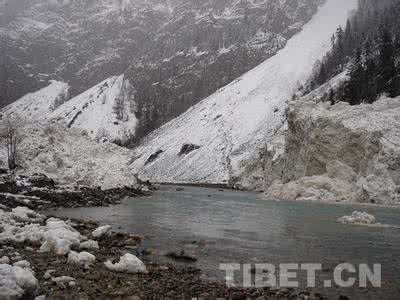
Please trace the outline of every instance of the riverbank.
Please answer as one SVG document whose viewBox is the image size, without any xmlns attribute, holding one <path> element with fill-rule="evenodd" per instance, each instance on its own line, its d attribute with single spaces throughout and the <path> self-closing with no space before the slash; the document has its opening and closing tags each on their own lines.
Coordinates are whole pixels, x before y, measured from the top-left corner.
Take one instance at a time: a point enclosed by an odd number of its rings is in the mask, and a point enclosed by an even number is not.
<svg viewBox="0 0 400 300">
<path fill-rule="evenodd" d="M 61 187 L 53 180 L 44 175 L 38 174 L 32 176 L 3 176 L 0 185 L 0 298 L 5 297 L 12 299 L 46 299 L 93 299 L 97 298 L 118 299 L 190 299 L 194 298 L 213 299 L 219 298 L 230 299 L 260 298 L 267 299 L 288 299 L 296 295 L 305 300 L 310 295 L 310 291 L 296 292 L 290 289 L 257 289 L 227 288 L 223 282 L 211 281 L 204 278 L 200 270 L 188 264 L 182 265 L 154 263 L 146 251 L 139 250 L 143 237 L 120 232 L 113 232 L 109 226 L 99 227 L 99 223 L 85 220 L 46 216 L 38 212 L 39 210 L 91 206 L 113 205 L 120 202 L 122 198 L 149 195 L 151 187 L 128 187 L 109 190 L 102 190 L 97 188 Z M 128 272 L 117 263 L 127 255 L 134 255 L 134 268 L 140 262 L 146 268 L 144 273 L 138 269 L 134 272 Z M 111 269 L 104 263 L 108 261 L 113 266 L 119 266 Z M 317 294 L 310 299 L 323 299 Z"/>
</svg>

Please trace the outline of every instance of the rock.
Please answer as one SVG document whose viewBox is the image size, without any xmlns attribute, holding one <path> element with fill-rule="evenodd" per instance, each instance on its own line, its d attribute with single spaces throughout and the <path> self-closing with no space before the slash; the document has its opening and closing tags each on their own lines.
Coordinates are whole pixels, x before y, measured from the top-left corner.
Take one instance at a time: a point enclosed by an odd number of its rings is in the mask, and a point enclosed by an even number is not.
<svg viewBox="0 0 400 300">
<path fill-rule="evenodd" d="M 178 152 L 178 156 L 186 155 L 200 148 L 200 146 L 193 144 L 183 144 L 181 149 L 179 153 Z"/>
<path fill-rule="evenodd" d="M 13 262 L 13 266 L 17 266 L 23 268 L 30 268 L 30 266 L 31 266 L 29 262 L 25 260 L 22 260 L 18 261 L 14 263 Z"/>
<path fill-rule="evenodd" d="M 99 245 L 97 241 L 91 240 L 90 240 L 80 243 L 80 249 L 86 250 L 99 249 Z"/>
<path fill-rule="evenodd" d="M 52 278 L 51 274 L 55 272 L 57 270 L 47 270 L 44 275 L 43 278 L 47 280 L 51 279 Z"/>
<path fill-rule="evenodd" d="M 76 281 L 73 277 L 67 276 L 62 276 L 58 277 L 52 278 L 52 281 L 56 283 L 68 283 L 72 281 Z"/>
<path fill-rule="evenodd" d="M 181 252 L 170 252 L 166 254 L 166 256 L 173 259 L 178 261 L 191 262 L 196 262 L 197 260 L 197 258 L 193 256 L 186 254 L 184 250 L 179 251 Z"/>
<path fill-rule="evenodd" d="M 232 292 L 231 299 L 234 300 L 245 300 L 247 299 L 246 295 L 240 292 L 234 292 L 233 294 Z"/>
<path fill-rule="evenodd" d="M 9 264 L 10 262 L 10 261 L 9 257 L 5 256 L 4 256 L 0 258 L 0 264 Z"/>
<path fill-rule="evenodd" d="M 33 300 L 46 300 L 46 296 L 45 295 L 41 295 L 34 298 L 36 299 Z"/>
<path fill-rule="evenodd" d="M 98 228 L 94 231 L 92 232 L 92 236 L 96 238 L 100 238 L 104 235 L 109 233 L 112 228 L 110 225 L 104 225 L 106 226 L 102 226 Z"/>
</svg>

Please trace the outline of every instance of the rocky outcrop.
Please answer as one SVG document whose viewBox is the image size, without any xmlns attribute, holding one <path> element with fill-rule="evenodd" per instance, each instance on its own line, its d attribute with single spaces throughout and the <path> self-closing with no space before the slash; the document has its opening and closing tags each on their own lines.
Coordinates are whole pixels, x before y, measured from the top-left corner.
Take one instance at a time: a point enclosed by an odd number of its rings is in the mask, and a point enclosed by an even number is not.
<svg viewBox="0 0 400 300">
<path fill-rule="evenodd" d="M 306 200 L 396 204 L 400 204 L 400 99 L 383 98 L 373 104 L 354 106 L 342 103 L 332 106 L 327 103 L 316 103 L 313 99 L 308 97 L 289 103 L 288 126 L 284 144 L 273 145 L 269 150 L 264 162 L 266 172 L 264 179 L 267 198 L 293 200 Z"/>
</svg>

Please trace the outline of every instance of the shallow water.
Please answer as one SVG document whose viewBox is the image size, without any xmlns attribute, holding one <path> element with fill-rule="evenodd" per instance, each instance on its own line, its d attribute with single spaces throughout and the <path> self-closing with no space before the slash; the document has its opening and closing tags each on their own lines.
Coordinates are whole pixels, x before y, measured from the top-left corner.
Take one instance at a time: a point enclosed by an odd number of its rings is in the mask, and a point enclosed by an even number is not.
<svg viewBox="0 0 400 300">
<path fill-rule="evenodd" d="M 400 228 L 400 209 L 368 206 L 332 205 L 316 203 L 266 201 L 258 198 L 258 194 L 253 193 L 192 187 L 186 187 L 179 193 L 174 186 L 164 186 L 151 197 L 127 199 L 120 205 L 107 208 L 91 208 L 63 209 L 52 213 L 60 216 L 89 219 L 112 225 L 117 229 L 145 236 L 144 247 L 151 249 L 155 255 L 151 258 L 160 261 L 166 260 L 162 255 L 171 250 L 183 249 L 199 258 L 195 266 L 201 268 L 208 277 L 221 279 L 223 274 L 219 269 L 219 263 L 322 263 L 325 271 L 317 273 L 317 286 L 325 279 L 332 279 L 332 271 L 337 264 L 347 262 L 355 264 L 362 263 L 382 263 L 383 288 L 320 289 L 323 293 L 335 299 L 337 295 L 344 294 L 354 299 L 400 299 Z M 355 210 L 365 211 L 376 216 L 378 222 L 395 226 L 381 228 L 340 224 L 336 220 L 340 217 L 351 214 Z M 304 277 L 300 272 L 298 277 Z"/>
</svg>

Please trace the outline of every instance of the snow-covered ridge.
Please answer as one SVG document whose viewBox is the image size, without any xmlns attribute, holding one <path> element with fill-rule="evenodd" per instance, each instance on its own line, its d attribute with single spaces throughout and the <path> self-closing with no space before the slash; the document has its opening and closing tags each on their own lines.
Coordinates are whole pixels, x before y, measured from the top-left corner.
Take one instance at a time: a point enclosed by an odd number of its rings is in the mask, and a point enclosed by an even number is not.
<svg viewBox="0 0 400 300">
<path fill-rule="evenodd" d="M 1 115 L 5 118 L 23 118 L 29 121 L 37 121 L 47 116 L 66 101 L 68 97 L 69 84 L 57 81 L 50 81 L 49 85 L 35 92 L 28 94 L 1 110 Z"/>
<path fill-rule="evenodd" d="M 99 140 L 119 141 L 123 142 L 135 134 L 137 122 L 135 114 L 135 90 L 124 76 L 114 76 L 107 79 L 83 93 L 68 101 L 68 84 L 56 81 L 51 81 L 49 86 L 43 88 L 36 92 L 28 94 L 0 111 L 3 118 L 25 120 L 31 122 L 37 121 L 43 124 L 50 122 L 61 124 L 67 127 L 84 129 L 92 139 Z"/>
<path fill-rule="evenodd" d="M 92 88 L 70 100 L 60 107 L 49 116 L 47 118 L 58 123 L 65 125 L 70 128 L 79 128 L 87 130 L 89 136 L 97 140 L 106 139 L 112 141 L 120 140 L 125 142 L 129 137 L 134 136 L 137 122 L 135 114 L 135 91 L 127 79 L 122 75 L 117 77 L 112 77 L 100 83 Z"/>
<path fill-rule="evenodd" d="M 288 41 L 287 46 L 276 55 L 190 109 L 185 113 L 154 132 L 135 150 L 137 158 L 132 165 L 139 173 L 140 177 L 163 182 L 184 182 L 227 183 L 234 184 L 239 182 L 241 177 L 249 176 L 251 172 L 248 162 L 258 159 L 260 148 L 273 137 L 275 131 L 285 122 L 287 102 L 298 88 L 311 74 L 314 62 L 322 57 L 330 47 L 330 37 L 337 27 L 344 24 L 350 11 L 356 7 L 357 0 L 329 0 L 303 29 L 301 32 Z M 184 155 L 179 155 L 184 147 L 189 144 L 197 146 Z"/>
</svg>

